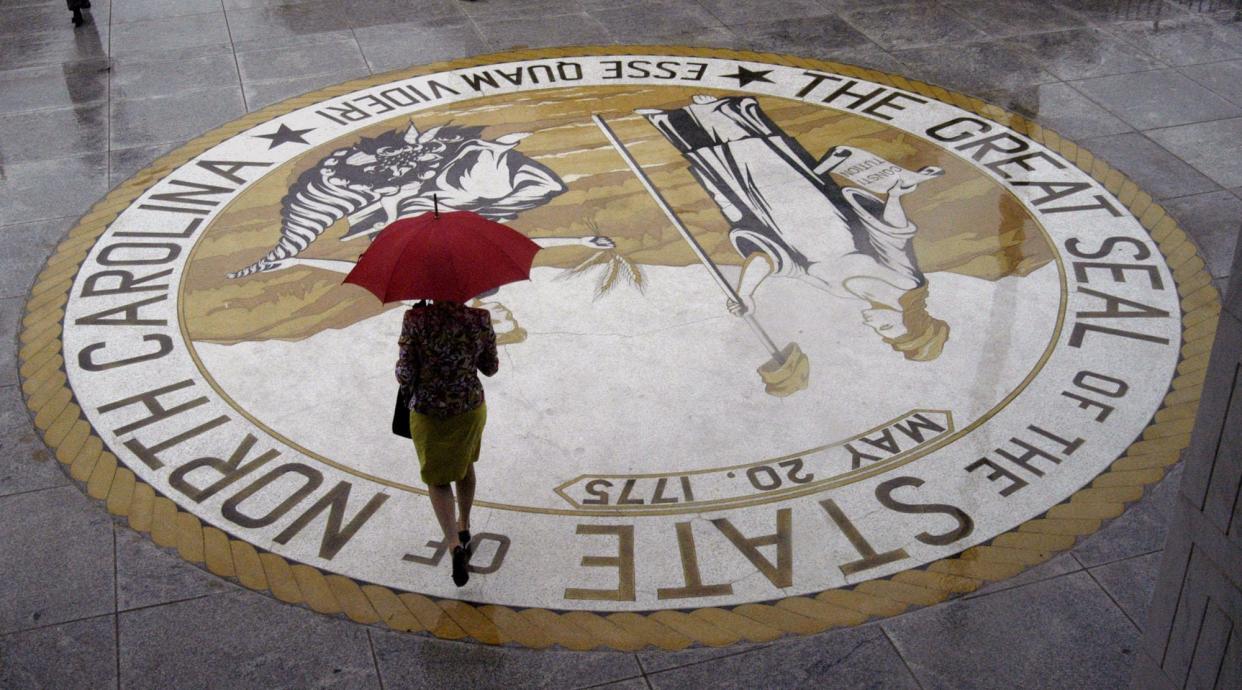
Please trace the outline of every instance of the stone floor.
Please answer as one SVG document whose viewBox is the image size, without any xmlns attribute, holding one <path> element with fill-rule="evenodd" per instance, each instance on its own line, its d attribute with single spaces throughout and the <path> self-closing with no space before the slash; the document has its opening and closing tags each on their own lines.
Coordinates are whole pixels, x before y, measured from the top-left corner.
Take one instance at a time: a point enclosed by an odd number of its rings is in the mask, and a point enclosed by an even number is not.
<svg viewBox="0 0 1242 690">
<path fill-rule="evenodd" d="M 278 603 L 188 565 L 112 519 L 67 479 L 35 434 L 16 383 L 15 332 L 32 279 L 52 247 L 92 202 L 162 153 L 215 126 L 292 95 L 369 74 L 442 59 L 527 46 L 632 43 L 726 46 L 823 57 L 889 70 L 964 91 L 1033 117 L 1080 143 L 1136 180 L 1175 216 L 1198 244 L 1219 287 L 1224 287 L 1242 216 L 1242 7 L 1237 2 L 1120 0 L 1000 0 L 925 2 L 863 0 L 95 0 L 89 24 L 75 31 L 61 0 L 0 0 L 0 356 L 0 687 L 222 687 L 331 685 L 345 687 L 849 687 L 1123 687 L 1144 620 L 1178 474 L 1176 470 L 1127 513 L 1065 555 L 966 597 L 852 629 L 758 645 L 668 653 L 579 653 L 495 648 L 387 632 Z"/>
</svg>

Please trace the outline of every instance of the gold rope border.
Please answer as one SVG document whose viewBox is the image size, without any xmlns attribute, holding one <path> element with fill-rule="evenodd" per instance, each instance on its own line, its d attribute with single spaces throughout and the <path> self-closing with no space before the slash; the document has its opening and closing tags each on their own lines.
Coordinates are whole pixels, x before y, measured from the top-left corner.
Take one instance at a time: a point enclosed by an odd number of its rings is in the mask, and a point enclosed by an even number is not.
<svg viewBox="0 0 1242 690">
<path fill-rule="evenodd" d="M 1197 250 L 1173 219 L 1131 180 L 1084 149 L 1033 122 L 972 97 L 894 75 L 850 65 L 768 53 L 669 46 L 598 46 L 511 51 L 455 60 L 363 78 L 283 101 L 216 128 L 157 160 L 113 190 L 81 218 L 46 263 L 31 290 L 22 323 L 19 354 L 21 387 L 35 426 L 73 479 L 85 484 L 86 493 L 162 547 L 175 548 L 182 558 L 254 590 L 267 590 L 278 599 L 365 624 L 382 624 L 399 631 L 426 631 L 438 637 L 539 648 L 640 650 L 651 646 L 675 651 L 696 644 L 722 646 L 742 641 L 767 642 L 788 634 L 809 634 L 901 613 L 910 607 L 930 605 L 1014 575 L 1069 548 L 1143 496 L 1144 488 L 1160 480 L 1189 442 L 1220 309 L 1219 298 Z M 204 524 L 123 467 L 92 430 L 67 384 L 61 338 L 69 288 L 81 263 L 104 229 L 148 187 L 193 157 L 255 125 L 313 103 L 364 88 L 428 73 L 509 61 L 615 54 L 709 57 L 801 67 L 865 79 L 937 99 L 998 122 L 1054 150 L 1104 184 L 1150 232 L 1173 272 L 1183 312 L 1182 354 L 1168 395 L 1140 438 L 1089 485 L 1035 519 L 957 555 L 888 577 L 809 595 L 723 608 L 603 613 L 473 604 L 371 585 L 289 561 Z"/>
</svg>

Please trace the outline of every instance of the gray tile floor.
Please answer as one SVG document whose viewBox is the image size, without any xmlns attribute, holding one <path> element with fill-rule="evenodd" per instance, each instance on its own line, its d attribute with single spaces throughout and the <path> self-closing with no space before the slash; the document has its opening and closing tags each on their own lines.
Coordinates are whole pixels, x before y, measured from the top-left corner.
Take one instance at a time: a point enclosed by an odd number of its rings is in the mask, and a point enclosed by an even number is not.
<svg viewBox="0 0 1242 690">
<path fill-rule="evenodd" d="M 627 688 L 686 687 L 1124 687 L 1159 558 L 1176 472 L 1127 513 L 1065 555 L 962 599 L 849 630 L 723 650 L 586 654 L 484 647 L 382 631 L 287 606 L 204 573 L 113 521 L 69 482 L 32 430 L 16 384 L 14 338 L 25 295 L 44 256 L 94 200 L 163 152 L 218 124 L 290 96 L 355 77 L 442 59 L 527 46 L 636 42 L 740 47 L 830 58 L 890 70 L 979 95 L 1065 133 L 1130 175 L 1160 200 L 1197 242 L 1220 288 L 1224 287 L 1242 219 L 1242 11 L 1236 0 L 980 0 L 478 0 L 94 0 L 91 24 L 74 31 L 62 0 L 0 0 L 0 334 L 0 687 L 221 687 L 334 685 L 342 687 L 587 686 Z"/>
</svg>

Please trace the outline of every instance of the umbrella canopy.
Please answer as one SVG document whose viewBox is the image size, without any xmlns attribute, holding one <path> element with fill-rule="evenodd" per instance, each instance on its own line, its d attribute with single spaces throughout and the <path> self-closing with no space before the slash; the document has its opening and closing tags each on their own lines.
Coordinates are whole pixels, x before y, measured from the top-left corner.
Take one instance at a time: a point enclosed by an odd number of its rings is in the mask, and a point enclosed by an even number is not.
<svg viewBox="0 0 1242 690">
<path fill-rule="evenodd" d="M 528 279 L 532 260 L 541 247 L 513 229 L 469 211 L 453 211 L 438 214 L 428 213 L 395 221 L 381 231 L 343 282 L 359 285 L 376 295 L 383 302 L 422 299 L 462 302 L 507 283 Z"/>
</svg>

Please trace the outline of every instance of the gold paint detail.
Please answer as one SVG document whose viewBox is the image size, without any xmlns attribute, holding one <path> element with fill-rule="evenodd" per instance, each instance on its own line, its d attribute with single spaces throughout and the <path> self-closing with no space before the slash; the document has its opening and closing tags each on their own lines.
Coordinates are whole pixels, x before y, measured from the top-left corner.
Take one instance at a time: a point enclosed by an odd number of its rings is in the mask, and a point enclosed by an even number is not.
<svg viewBox="0 0 1242 690">
<path fill-rule="evenodd" d="M 977 589 L 982 583 L 1005 579 L 1068 548 L 1119 514 L 1162 476 L 1189 443 L 1187 419 L 1194 419 L 1220 302 L 1193 244 L 1173 220 L 1126 176 L 1050 130 L 975 99 L 902 77 L 839 63 L 749 51 L 661 46 L 605 46 L 525 50 L 461 59 L 368 77 L 289 99 L 212 130 L 159 159 L 96 204 L 57 247 L 31 289 L 20 333 L 19 370 L 23 395 L 43 438 L 67 471 L 114 515 L 126 517 L 132 528 L 223 577 L 232 577 L 250 590 L 267 591 L 280 600 L 403 631 L 426 631 L 438 637 L 542 648 L 554 645 L 581 650 L 603 647 L 626 650 L 649 646 L 673 650 L 696 644 L 721 647 L 743 640 L 770 641 L 788 633 L 803 634 L 891 615 Z M 109 223 L 153 182 L 157 174 L 180 166 L 213 146 L 257 124 L 336 95 L 418 75 L 508 61 L 622 53 L 710 57 L 779 64 L 838 73 L 892 86 L 956 105 L 1009 126 L 1079 164 L 1134 214 L 1166 253 L 1183 301 L 1183 346 L 1178 370 L 1166 399 L 1141 438 L 1090 485 L 1048 511 L 983 545 L 925 566 L 847 588 L 737 607 L 599 614 L 580 610 L 567 615 L 540 608 L 519 610 L 428 597 L 352 580 L 289 561 L 206 525 L 121 466 L 90 428 L 65 379 L 62 350 L 64 308 L 75 271 Z M 623 548 L 617 557 L 598 556 L 624 574 Z M 624 580 L 613 594 L 627 594 Z"/>
</svg>

